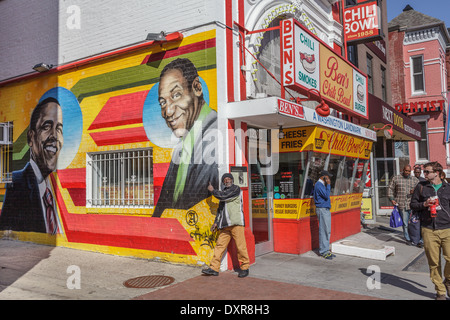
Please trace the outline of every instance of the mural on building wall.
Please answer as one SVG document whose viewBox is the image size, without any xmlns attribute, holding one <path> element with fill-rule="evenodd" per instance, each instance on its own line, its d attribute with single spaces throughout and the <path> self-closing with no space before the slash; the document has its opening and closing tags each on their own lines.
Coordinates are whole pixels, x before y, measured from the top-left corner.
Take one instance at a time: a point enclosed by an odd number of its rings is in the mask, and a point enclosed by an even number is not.
<svg viewBox="0 0 450 320">
<path fill-rule="evenodd" d="M 54 88 L 45 93 L 31 113 L 29 126 L 24 132 L 29 150 L 29 159 L 24 168 L 13 172 L 12 183 L 7 184 L 5 195 L 0 218 L 0 228 L 18 231 L 44 232 L 51 234 L 55 234 L 61 230 L 60 221 L 58 217 L 53 187 L 48 176 L 58 168 L 65 168 L 72 160 L 77 150 L 74 146 L 79 146 L 82 130 L 82 119 L 80 107 L 74 95 L 65 88 Z M 65 131 L 66 146 L 64 149 L 64 140 L 63 127 Z M 63 123 L 63 115 L 70 120 Z"/>
<path fill-rule="evenodd" d="M 56 234 L 57 244 L 72 247 L 81 246 L 89 249 L 189 263 L 208 262 L 215 243 L 215 235 L 210 232 L 218 202 L 206 191 L 209 183 L 218 189 L 217 120 L 217 87 L 215 30 L 186 37 L 181 41 L 117 56 L 55 74 L 24 81 L 0 88 L 1 120 L 14 122 L 13 162 L 13 182 L 5 185 L 6 191 L 0 216 L 0 230 L 23 231 L 50 234 Z M 46 204 L 46 199 L 54 201 L 54 219 Z"/>
</svg>

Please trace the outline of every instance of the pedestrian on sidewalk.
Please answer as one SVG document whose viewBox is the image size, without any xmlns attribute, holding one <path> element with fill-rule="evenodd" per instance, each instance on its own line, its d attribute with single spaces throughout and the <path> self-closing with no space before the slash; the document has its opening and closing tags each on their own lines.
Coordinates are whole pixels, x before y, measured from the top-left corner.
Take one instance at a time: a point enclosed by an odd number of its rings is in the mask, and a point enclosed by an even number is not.
<svg viewBox="0 0 450 320">
<path fill-rule="evenodd" d="M 314 189 L 314 201 L 316 209 L 316 214 L 318 218 L 319 224 L 319 254 L 324 258 L 328 260 L 332 260 L 334 256 L 330 251 L 331 220 L 331 211 L 330 213 L 331 205 L 330 197 L 331 191 L 330 180 L 331 174 L 327 171 L 321 171 L 319 179 L 316 183 Z"/>
<path fill-rule="evenodd" d="M 421 167 L 418 165 L 417 164 L 414 168 L 414 176 L 420 181 L 418 182 L 423 182 L 428 181 L 423 177 L 421 176 L 422 172 Z"/>
<path fill-rule="evenodd" d="M 425 253 L 428 261 L 430 272 L 430 277 L 435 286 L 437 300 L 446 300 L 446 293 L 450 298 L 450 184 L 442 182 L 441 175 L 443 169 L 442 165 L 437 162 L 431 162 L 424 165 L 424 172 L 427 182 L 423 184 L 422 188 L 419 187 L 415 189 L 411 202 L 411 209 L 420 211 L 421 227 Z M 441 249 L 446 262 L 444 268 L 444 280 L 442 279 L 441 260 Z"/>
<path fill-rule="evenodd" d="M 219 230 L 220 232 L 217 239 L 213 257 L 210 263 L 210 267 L 201 271 L 203 274 L 217 276 L 219 275 L 221 261 L 231 239 L 234 238 L 237 250 L 238 260 L 240 264 L 240 270 L 238 274 L 240 278 L 248 276 L 250 263 L 249 257 L 246 244 L 245 233 L 245 224 L 243 210 L 243 205 L 241 191 L 240 187 L 234 184 L 234 177 L 229 173 L 222 175 L 223 191 L 217 190 L 210 184 L 207 189 L 220 201 L 216 217 L 213 225 L 211 231 Z"/>
<path fill-rule="evenodd" d="M 404 237 L 408 244 L 411 242 L 408 230 L 408 226 L 411 213 L 410 206 L 411 197 L 414 191 L 414 189 L 419 182 L 419 181 L 415 176 L 411 176 L 411 165 L 405 165 L 401 174 L 393 177 L 388 189 L 388 195 L 389 199 L 393 205 L 398 207 L 398 209 L 403 221 L 403 231 Z"/>
<path fill-rule="evenodd" d="M 411 240 L 411 244 L 421 248 L 423 247 L 423 240 L 421 234 L 421 230 L 419 212 L 411 209 L 411 213 L 408 225 L 408 232 Z M 426 182 L 427 180 L 420 175 L 422 175 L 422 171 L 420 165 L 416 165 L 414 168 L 414 175 L 419 181 L 420 182 L 416 185 L 416 189 L 422 183 Z"/>
</svg>

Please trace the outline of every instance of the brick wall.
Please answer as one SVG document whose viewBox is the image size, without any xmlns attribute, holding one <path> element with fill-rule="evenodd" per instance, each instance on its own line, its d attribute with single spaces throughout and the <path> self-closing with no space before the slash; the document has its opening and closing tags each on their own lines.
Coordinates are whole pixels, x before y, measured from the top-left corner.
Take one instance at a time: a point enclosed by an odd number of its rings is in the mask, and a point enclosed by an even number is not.
<svg viewBox="0 0 450 320">
<path fill-rule="evenodd" d="M 59 65 L 78 60 L 94 55 L 142 42 L 146 39 L 148 33 L 173 32 L 189 28 L 217 20 L 224 21 L 224 8 L 225 2 L 189 0 L 157 1 L 129 0 L 90 1 L 86 0 L 2 0 L 0 4 L 0 61 L 2 67 L 0 71 L 0 81 L 33 72 L 32 68 L 35 64 L 43 62 L 55 65 Z"/>
<path fill-rule="evenodd" d="M 55 0 L 2 0 L 0 4 L 0 80 L 4 80 L 16 76 L 32 72 L 32 67 L 37 64 L 43 62 L 53 64 L 57 64 L 58 60 L 58 49 L 57 45 L 58 33 L 58 7 Z"/>
<path fill-rule="evenodd" d="M 392 99 L 393 103 L 400 101 L 406 101 L 405 92 L 405 82 L 403 54 L 403 46 L 404 32 L 394 31 L 389 33 L 389 43 L 388 56 L 390 60 L 390 65 L 391 85 Z"/>
<path fill-rule="evenodd" d="M 59 29 L 59 63 L 62 64 L 100 53 L 105 52 L 145 40 L 148 33 L 172 32 L 217 20 L 216 14 L 224 11 L 220 8 L 216 8 L 221 5 L 215 1 L 182 0 L 164 1 L 121 0 L 99 1 L 77 0 L 61 0 L 59 11 L 60 16 Z M 74 23 L 75 17 L 79 13 L 79 23 Z"/>
</svg>

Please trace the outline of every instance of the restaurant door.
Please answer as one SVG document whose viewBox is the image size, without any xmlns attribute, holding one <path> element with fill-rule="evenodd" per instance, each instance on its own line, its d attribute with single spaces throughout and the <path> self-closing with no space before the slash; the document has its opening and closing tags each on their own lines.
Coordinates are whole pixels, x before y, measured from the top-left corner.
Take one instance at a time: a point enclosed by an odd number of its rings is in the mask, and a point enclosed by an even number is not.
<svg viewBox="0 0 450 320">
<path fill-rule="evenodd" d="M 375 191 L 376 213 L 379 215 L 387 215 L 391 213 L 393 208 L 392 204 L 388 197 L 388 191 L 389 185 L 391 181 L 394 176 L 399 174 L 399 158 L 376 158 L 374 162 L 375 162 Z"/>
<path fill-rule="evenodd" d="M 271 151 L 271 130 L 267 129 L 262 129 L 248 128 L 248 144 L 250 187 L 250 221 L 251 229 L 255 239 L 255 255 L 257 256 L 273 251 L 273 229 L 272 225 L 273 211 L 273 177 L 271 169 L 272 162 Z"/>
</svg>

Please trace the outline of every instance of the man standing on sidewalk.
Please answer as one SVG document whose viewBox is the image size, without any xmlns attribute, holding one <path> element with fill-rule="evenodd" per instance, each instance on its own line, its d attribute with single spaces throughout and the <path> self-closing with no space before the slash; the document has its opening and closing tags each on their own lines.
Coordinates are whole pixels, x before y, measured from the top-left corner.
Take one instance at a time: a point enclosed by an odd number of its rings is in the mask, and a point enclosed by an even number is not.
<svg viewBox="0 0 450 320">
<path fill-rule="evenodd" d="M 217 276 L 219 275 L 221 260 L 232 237 L 235 241 L 237 250 L 238 260 L 240 264 L 240 270 L 238 276 L 240 278 L 248 276 L 250 262 L 246 245 L 243 208 L 241 191 L 240 187 L 234 184 L 234 177 L 229 173 L 222 175 L 222 182 L 224 186 L 223 191 L 215 190 L 213 186 L 209 183 L 208 190 L 220 201 L 215 221 L 211 229 L 213 231 L 216 229 L 220 230 L 214 251 L 214 255 L 211 261 L 209 268 L 202 270 L 202 274 Z"/>
<path fill-rule="evenodd" d="M 330 251 L 331 220 L 331 211 L 330 213 L 331 205 L 330 196 L 331 192 L 330 179 L 331 174 L 327 171 L 321 171 L 319 179 L 316 183 L 314 187 L 314 201 L 316 209 L 316 213 L 318 218 L 319 224 L 319 254 L 324 258 L 329 260 L 333 259 L 334 255 Z"/>
<path fill-rule="evenodd" d="M 411 176 L 411 165 L 406 165 L 403 169 L 402 174 L 395 176 L 392 180 L 389 186 L 388 191 L 388 195 L 389 199 L 394 206 L 398 206 L 398 209 L 403 221 L 403 231 L 405 239 L 409 244 L 411 241 L 408 231 L 408 225 L 411 213 L 410 206 L 411 197 L 413 193 L 415 187 L 419 181 L 415 176 Z"/>
<path fill-rule="evenodd" d="M 416 211 L 420 211 L 422 237 L 424 242 L 424 248 L 427 258 L 429 266 L 431 279 L 435 286 L 437 292 L 436 297 L 437 300 L 446 300 L 445 294 L 450 295 L 450 184 L 445 183 L 441 180 L 442 166 L 437 162 L 431 162 L 424 165 L 424 175 L 428 182 L 422 184 L 415 189 L 411 202 L 411 208 Z M 442 278 L 441 259 L 441 248 L 446 263 L 444 269 L 444 282 Z"/>
</svg>

